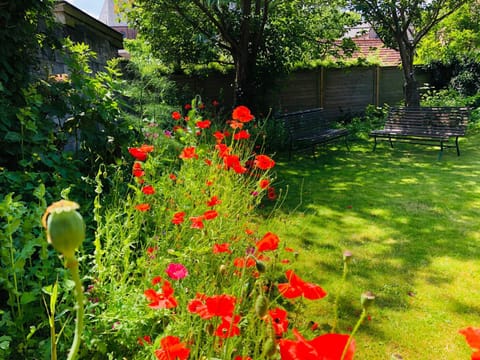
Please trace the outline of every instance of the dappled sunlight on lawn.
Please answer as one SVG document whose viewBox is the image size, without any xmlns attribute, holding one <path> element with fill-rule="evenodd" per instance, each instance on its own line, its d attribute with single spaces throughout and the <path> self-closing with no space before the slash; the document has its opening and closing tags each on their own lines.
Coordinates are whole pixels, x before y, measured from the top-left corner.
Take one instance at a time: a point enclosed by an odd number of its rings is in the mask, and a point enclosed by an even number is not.
<svg viewBox="0 0 480 360">
<path fill-rule="evenodd" d="M 338 263 L 331 255 L 348 249 L 354 253 L 354 260 L 351 268 L 349 288 L 345 297 L 345 302 L 367 289 L 378 295 L 372 319 L 360 335 L 358 358 L 387 359 L 393 354 L 400 354 L 405 359 L 453 359 L 469 358 L 470 350 L 457 330 L 471 324 L 480 324 L 479 282 L 480 266 L 480 232 L 478 224 L 480 217 L 480 151 L 475 144 L 480 140 L 480 135 L 475 135 L 461 144 L 462 154 L 458 157 L 453 151 L 446 151 L 440 161 L 434 148 L 400 145 L 392 150 L 386 146 L 377 148 L 376 152 L 368 151 L 370 144 L 366 142 L 353 144 L 350 152 L 340 149 L 319 152 L 316 162 L 312 157 L 299 155 L 289 162 L 278 160 L 278 187 L 289 185 L 289 193 L 278 213 L 288 219 L 290 224 L 280 235 L 303 250 L 299 267 L 316 270 L 325 287 L 333 287 L 339 276 Z M 351 311 L 356 312 L 353 302 Z"/>
</svg>

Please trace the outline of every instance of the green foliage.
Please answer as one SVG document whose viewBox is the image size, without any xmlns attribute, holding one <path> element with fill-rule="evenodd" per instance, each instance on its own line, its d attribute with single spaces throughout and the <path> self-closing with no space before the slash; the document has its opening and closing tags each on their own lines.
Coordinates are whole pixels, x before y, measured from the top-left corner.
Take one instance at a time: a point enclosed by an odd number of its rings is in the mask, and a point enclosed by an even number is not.
<svg viewBox="0 0 480 360">
<path fill-rule="evenodd" d="M 23 194 L 30 188 L 37 186 L 40 181 L 49 187 L 66 188 L 73 184 L 73 188 L 81 196 L 87 196 L 88 190 L 84 183 L 80 186 L 82 176 L 94 175 L 101 163 L 114 164 L 122 157 L 121 145 L 136 135 L 134 122 L 123 119 L 122 110 L 122 103 L 119 96 L 123 85 L 118 79 L 120 74 L 112 62 L 104 71 L 93 75 L 88 63 L 94 55 L 85 44 L 74 44 L 66 39 L 65 48 L 68 53 L 66 60 L 72 75 L 58 75 L 32 83 L 22 91 L 26 104 L 16 108 L 16 121 L 3 120 L 4 127 L 0 129 L 0 136 L 4 139 L 5 147 L 0 159 L 6 170 L 0 178 L 0 185 L 7 191 Z"/>
<path fill-rule="evenodd" d="M 333 48 L 339 48 L 335 41 L 344 33 L 345 28 L 358 19 L 342 10 L 343 1 L 327 4 L 321 1 L 303 1 L 299 0 L 278 2 L 269 0 L 257 1 L 218 1 L 214 2 L 157 0 L 155 1 L 140 1 L 128 13 L 130 22 L 151 45 L 154 52 L 166 64 L 177 70 L 185 68 L 187 64 L 196 64 L 205 65 L 214 62 L 235 66 L 235 97 L 237 102 L 249 105 L 256 105 L 262 102 L 257 95 L 264 93 L 274 85 L 273 80 L 286 71 L 298 60 L 307 61 L 324 55 Z"/>
<path fill-rule="evenodd" d="M 175 88 L 174 83 L 167 78 L 168 70 L 164 64 L 159 60 L 152 56 L 151 47 L 148 43 L 140 39 L 132 40 L 126 42 L 126 48 L 131 55 L 131 59 L 123 65 L 124 71 L 124 77 L 127 81 L 123 90 L 123 94 L 128 100 L 128 104 L 129 108 L 128 115 L 134 117 L 138 117 L 143 120 L 161 123 L 171 118 L 170 115 L 173 110 L 171 104 L 179 102 L 179 89 Z"/>
<path fill-rule="evenodd" d="M 355 117 L 346 125 L 349 130 L 351 134 L 359 138 L 367 139 L 370 132 L 372 130 L 380 128 L 383 126 L 388 112 L 389 106 L 387 105 L 380 107 L 372 105 L 368 105 L 365 110 L 364 116 Z"/>
<path fill-rule="evenodd" d="M 408 1 L 360 0 L 352 0 L 351 4 L 354 9 L 362 14 L 365 21 L 370 24 L 378 35 L 387 46 L 399 50 L 402 61 L 402 66 L 405 82 L 404 89 L 406 106 L 419 106 L 420 98 L 417 81 L 415 77 L 414 60 L 416 53 L 416 49 L 421 41 L 433 27 L 452 14 L 468 0 L 449 0 L 419 1 L 412 2 Z"/>
<path fill-rule="evenodd" d="M 44 232 L 40 224 L 41 217 L 46 207 L 45 197 L 46 193 L 45 186 L 41 184 L 32 191 L 34 200 L 26 202 L 11 193 L 7 194 L 0 199 L 0 297 L 0 338 L 2 342 L 0 349 L 0 358 L 5 359 L 16 359 L 20 358 L 29 359 L 49 359 L 50 348 L 49 341 L 49 327 L 42 299 L 43 293 L 42 288 L 55 282 L 55 278 L 63 279 L 63 271 L 52 270 L 60 265 L 60 260 L 48 249 Z M 59 314 L 55 320 L 59 329 L 69 321 L 69 308 L 65 304 L 66 299 L 62 297 Z M 62 279 L 62 288 L 66 285 Z M 66 331 L 64 335 L 70 333 Z"/>
<path fill-rule="evenodd" d="M 447 18 L 441 23 L 436 25 L 424 38 L 420 43 L 418 47 L 418 55 L 417 62 L 423 64 L 430 64 L 441 63 L 447 65 L 455 62 L 461 59 L 470 59 L 476 62 L 480 61 L 480 25 L 478 21 L 480 14 L 480 5 L 476 2 L 471 2 L 464 5 L 452 16 Z"/>
</svg>

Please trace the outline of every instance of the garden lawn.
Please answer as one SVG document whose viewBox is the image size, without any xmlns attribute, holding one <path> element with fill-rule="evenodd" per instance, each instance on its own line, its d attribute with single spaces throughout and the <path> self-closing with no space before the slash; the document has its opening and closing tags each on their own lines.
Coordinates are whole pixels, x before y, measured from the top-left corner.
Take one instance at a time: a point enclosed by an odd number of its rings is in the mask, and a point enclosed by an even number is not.
<svg viewBox="0 0 480 360">
<path fill-rule="evenodd" d="M 470 359 L 471 350 L 457 330 L 469 326 L 480 326 L 480 147 L 480 135 L 473 134 L 460 141 L 461 156 L 457 157 L 454 148 L 444 151 L 443 158 L 438 160 L 438 148 L 399 143 L 393 150 L 387 143 L 381 143 L 373 153 L 372 144 L 364 140 L 354 140 L 349 153 L 342 144 L 318 151 L 317 162 L 309 155 L 296 154 L 290 162 L 283 155 L 277 156 L 277 185 L 284 203 L 273 212 L 269 226 L 286 244 L 299 252 L 298 260 L 293 266 L 303 274 L 303 278 L 321 285 L 330 294 L 327 298 L 313 302 L 306 300 L 306 311 L 325 329 L 332 324 L 334 299 L 341 287 L 342 267 L 342 252 L 349 249 L 353 254 L 347 283 L 341 293 L 339 305 L 339 331 L 348 332 L 354 326 L 361 312 L 360 294 L 370 289 L 376 296 L 375 303 L 369 311 L 370 317 L 364 322 L 356 337 L 357 348 L 356 359 L 398 359 Z"/>
</svg>

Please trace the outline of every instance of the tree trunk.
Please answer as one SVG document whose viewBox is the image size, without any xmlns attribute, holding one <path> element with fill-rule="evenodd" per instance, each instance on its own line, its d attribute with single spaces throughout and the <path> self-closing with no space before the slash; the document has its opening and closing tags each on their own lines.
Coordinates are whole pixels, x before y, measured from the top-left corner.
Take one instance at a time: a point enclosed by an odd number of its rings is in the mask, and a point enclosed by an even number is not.
<svg viewBox="0 0 480 360">
<path fill-rule="evenodd" d="M 235 66 L 234 103 L 235 106 L 242 105 L 248 106 L 252 111 L 255 104 L 255 97 L 256 83 L 255 79 L 256 67 L 257 45 L 254 38 L 255 31 L 254 26 L 251 22 L 252 18 L 251 14 L 252 10 L 252 0 L 241 0 L 242 17 L 240 31 L 240 37 L 237 48 L 235 47 L 236 53 L 234 54 Z"/>
<path fill-rule="evenodd" d="M 255 62 L 251 55 L 247 52 L 245 53 L 239 54 L 238 59 L 235 65 L 236 71 L 235 77 L 234 92 L 234 106 L 243 105 L 250 107 L 253 111 L 252 105 L 253 106 L 255 102 Z"/>
<path fill-rule="evenodd" d="M 403 40 L 398 41 L 399 45 L 400 56 L 401 56 L 404 79 L 404 83 L 403 87 L 404 93 L 405 105 L 408 107 L 420 107 L 420 96 L 418 87 L 418 83 L 415 77 L 413 64 L 415 48 L 411 46 L 408 40 Z"/>
</svg>

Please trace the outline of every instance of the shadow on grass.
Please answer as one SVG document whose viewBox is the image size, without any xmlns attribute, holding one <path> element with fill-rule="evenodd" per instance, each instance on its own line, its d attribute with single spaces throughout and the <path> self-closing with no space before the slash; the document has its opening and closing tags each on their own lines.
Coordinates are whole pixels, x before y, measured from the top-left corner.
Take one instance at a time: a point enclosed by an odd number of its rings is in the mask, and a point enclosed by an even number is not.
<svg viewBox="0 0 480 360">
<path fill-rule="evenodd" d="M 377 306 L 402 311 L 408 308 L 415 291 L 415 284 L 422 271 L 438 259 L 446 257 L 461 260 L 475 260 L 480 258 L 479 233 L 477 223 L 480 216 L 480 149 L 476 145 L 480 140 L 478 133 L 460 141 L 461 154 L 458 158 L 454 149 L 445 150 L 442 159 L 438 159 L 438 148 L 399 143 L 393 150 L 386 143 L 380 144 L 373 153 L 371 143 L 363 140 L 351 144 L 351 151 L 346 151 L 341 145 L 318 150 L 316 162 L 311 155 L 297 154 L 289 161 L 285 154 L 277 155 L 277 187 L 283 189 L 285 196 L 284 201 L 277 214 L 291 220 L 293 224 L 283 229 L 285 237 L 293 240 L 309 254 L 306 266 L 315 269 L 315 275 L 319 281 L 323 273 L 332 274 L 339 273 L 338 257 L 332 260 L 332 254 L 340 254 L 345 249 L 350 249 L 358 256 L 352 270 L 352 276 L 359 286 L 369 285 L 378 296 Z M 454 275 L 430 268 L 428 275 L 423 280 L 433 286 L 441 286 L 454 282 Z M 452 310 L 459 313 L 478 310 L 459 302 Z"/>
</svg>

